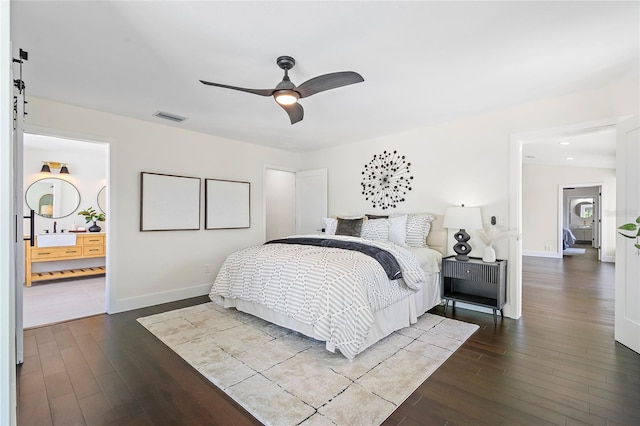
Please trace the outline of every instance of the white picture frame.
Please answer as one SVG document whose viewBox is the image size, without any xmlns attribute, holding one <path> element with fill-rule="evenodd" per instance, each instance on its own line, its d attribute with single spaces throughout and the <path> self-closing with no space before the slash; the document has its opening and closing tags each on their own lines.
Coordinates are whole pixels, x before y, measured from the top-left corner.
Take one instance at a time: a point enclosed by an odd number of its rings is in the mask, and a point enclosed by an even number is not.
<svg viewBox="0 0 640 426">
<path fill-rule="evenodd" d="M 250 216 L 250 182 L 236 181 L 216 179 L 205 179 L 205 230 L 226 229 L 239 229 L 250 228 L 251 219 Z"/>
<path fill-rule="evenodd" d="M 140 200 L 140 231 L 167 231 L 200 230 L 201 190 L 201 178 L 146 172 L 141 172 Z"/>
</svg>

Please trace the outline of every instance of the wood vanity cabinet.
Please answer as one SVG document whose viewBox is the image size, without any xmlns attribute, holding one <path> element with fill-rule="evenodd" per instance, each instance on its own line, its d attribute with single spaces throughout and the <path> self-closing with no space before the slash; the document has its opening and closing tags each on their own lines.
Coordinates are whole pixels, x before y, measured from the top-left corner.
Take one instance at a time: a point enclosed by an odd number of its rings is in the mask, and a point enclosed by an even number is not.
<svg viewBox="0 0 640 426">
<path fill-rule="evenodd" d="M 32 282 L 39 281 L 95 275 L 105 274 L 107 269 L 103 266 L 87 267 L 68 269 L 63 269 L 47 272 L 32 272 L 32 264 L 40 262 L 53 262 L 67 260 L 71 260 L 104 257 L 106 252 L 105 248 L 106 240 L 106 235 L 102 233 L 96 233 L 92 234 L 80 234 L 76 235 L 76 246 L 42 247 L 37 247 L 37 235 L 34 247 L 30 246 L 29 241 L 25 241 L 25 283 L 27 287 L 31 286 Z"/>
</svg>

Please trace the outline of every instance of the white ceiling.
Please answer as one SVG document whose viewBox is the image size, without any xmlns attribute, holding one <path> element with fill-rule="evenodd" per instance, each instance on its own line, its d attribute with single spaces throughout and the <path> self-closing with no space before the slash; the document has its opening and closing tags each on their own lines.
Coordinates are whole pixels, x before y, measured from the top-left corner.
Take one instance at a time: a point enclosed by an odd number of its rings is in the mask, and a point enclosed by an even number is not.
<svg viewBox="0 0 640 426">
<path fill-rule="evenodd" d="M 29 61 L 23 65 L 27 94 L 238 140 L 299 151 L 363 140 L 443 121 L 606 85 L 625 75 L 639 72 L 639 2 L 298 2 L 84 1 L 11 1 L 12 40 L 15 57 L 19 47 L 29 52 Z M 283 77 L 274 60 L 281 55 L 292 55 L 298 62 L 289 75 L 295 84 L 328 72 L 351 70 L 361 73 L 365 82 L 325 92 L 300 101 L 305 109 L 305 120 L 292 126 L 285 112 L 269 98 L 200 84 L 199 79 L 252 88 L 273 88 Z M 158 110 L 189 118 L 176 125 L 152 116 Z"/>
<path fill-rule="evenodd" d="M 598 129 L 589 129 L 573 134 L 550 137 L 526 141 L 522 148 L 522 158 L 524 163 L 543 165 L 547 165 L 571 167 L 583 167 L 616 168 L 616 132 L 614 126 L 606 126 Z"/>
</svg>

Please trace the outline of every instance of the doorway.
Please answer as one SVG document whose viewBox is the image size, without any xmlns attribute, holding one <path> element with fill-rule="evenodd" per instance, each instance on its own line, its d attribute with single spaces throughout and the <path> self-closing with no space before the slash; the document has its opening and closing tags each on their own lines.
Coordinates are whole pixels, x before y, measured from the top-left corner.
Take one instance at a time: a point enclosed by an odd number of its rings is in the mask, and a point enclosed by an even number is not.
<svg viewBox="0 0 640 426">
<path fill-rule="evenodd" d="M 23 235 L 29 237 L 33 229 L 34 247 L 26 239 L 25 250 L 31 250 L 48 244 L 53 257 L 49 259 L 39 258 L 27 263 L 22 290 L 23 328 L 30 328 L 107 312 L 106 248 L 108 205 L 108 144 L 104 143 L 31 133 L 24 133 L 23 166 L 23 209 L 25 218 L 34 210 L 33 228 L 28 218 L 23 225 Z M 91 225 L 80 212 L 90 209 L 106 216 L 105 221 L 97 221 L 102 230 L 96 233 L 87 232 Z M 62 258 L 71 252 L 69 259 Z M 57 252 L 64 253 L 58 257 Z"/>
<path fill-rule="evenodd" d="M 603 185 L 594 186 L 580 185 L 564 185 L 560 187 L 561 199 L 559 213 L 561 217 L 561 245 L 563 256 L 584 254 L 587 247 L 595 250 L 597 260 L 601 260 L 602 210 Z"/>
<path fill-rule="evenodd" d="M 265 219 L 265 240 L 267 241 L 295 234 L 296 224 L 296 199 L 295 195 L 296 185 L 296 175 L 294 171 L 271 168 L 265 168 L 264 179 Z"/>
<path fill-rule="evenodd" d="M 264 219 L 265 241 L 297 234 L 319 234 L 324 226 L 323 218 L 327 217 L 327 169 L 321 169 L 298 171 L 271 166 L 265 166 L 263 183 Z"/>
<path fill-rule="evenodd" d="M 601 240 L 602 261 L 615 262 L 616 160 L 616 128 L 619 118 L 610 118 L 596 121 L 531 132 L 511 135 L 510 158 L 510 221 L 523 236 L 522 241 L 511 246 L 510 255 L 513 260 L 509 278 L 511 283 L 509 294 L 511 302 L 508 311 L 513 318 L 519 318 L 522 313 L 522 256 L 529 255 L 560 258 L 562 254 L 555 252 L 555 247 L 561 246 L 558 199 L 558 188 L 565 183 L 580 181 L 593 185 L 593 180 L 604 182 L 607 194 L 612 195 L 600 204 L 603 212 L 601 216 L 603 233 Z M 555 153 L 558 160 L 556 168 L 547 170 L 563 170 L 573 172 L 562 180 L 556 180 L 551 188 L 537 191 L 551 196 L 549 200 L 525 204 L 527 190 L 524 186 L 528 161 L 537 161 Z M 569 155 L 566 150 L 589 146 L 597 148 L 598 155 L 585 155 L 575 156 Z M 531 223 L 543 224 L 550 223 L 555 225 L 543 232 L 527 232 L 527 214 Z M 578 174 L 585 172 L 584 167 L 575 167 L 584 159 L 590 159 L 592 165 L 587 167 L 588 178 L 583 175 L 580 179 L 575 179 Z M 552 173 L 543 173 L 531 182 L 547 181 L 553 178 Z M 606 170 L 606 178 L 593 177 L 592 169 Z M 526 150 L 537 144 L 543 147 L 537 153 Z M 543 214 L 535 210 L 539 207 L 552 210 Z M 538 245 L 533 249 L 527 245 L 533 242 Z M 565 137 L 574 138 L 568 141 L 560 140 Z"/>
</svg>

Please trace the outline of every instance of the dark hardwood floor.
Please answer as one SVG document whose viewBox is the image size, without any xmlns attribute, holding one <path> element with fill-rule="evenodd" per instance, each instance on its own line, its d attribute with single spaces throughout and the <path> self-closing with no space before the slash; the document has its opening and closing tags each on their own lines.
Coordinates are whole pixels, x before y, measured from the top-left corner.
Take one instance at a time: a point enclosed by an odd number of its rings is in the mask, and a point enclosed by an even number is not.
<svg viewBox="0 0 640 426">
<path fill-rule="evenodd" d="M 640 355 L 615 342 L 613 335 L 614 309 L 614 265 L 597 263 L 591 250 L 587 254 L 561 259 L 525 258 L 523 262 L 523 317 L 519 320 L 503 319 L 494 327 L 492 315 L 454 308 L 447 316 L 479 324 L 481 328 L 386 420 L 385 425 L 505 424 L 510 425 L 640 425 Z M 139 317 L 208 301 L 205 296 L 114 315 L 101 315 L 25 331 L 25 363 L 18 368 L 19 425 L 131 424 L 140 425 L 235 425 L 260 424 L 243 409 L 200 375 L 135 321 Z M 442 315 L 442 307 L 437 307 L 431 312 Z"/>
</svg>

